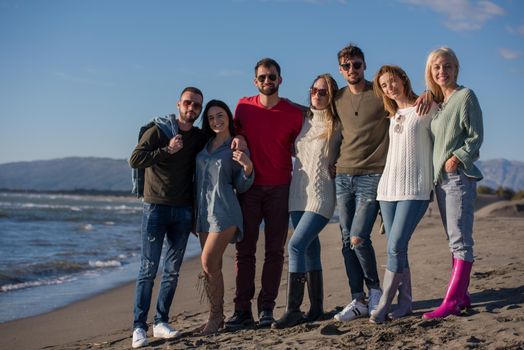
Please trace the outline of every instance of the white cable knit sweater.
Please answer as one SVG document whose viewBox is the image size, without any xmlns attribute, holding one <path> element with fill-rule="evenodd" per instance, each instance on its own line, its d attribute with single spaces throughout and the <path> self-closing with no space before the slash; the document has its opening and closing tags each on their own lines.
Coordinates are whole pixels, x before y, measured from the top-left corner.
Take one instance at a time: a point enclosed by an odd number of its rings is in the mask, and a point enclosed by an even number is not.
<svg viewBox="0 0 524 350">
<path fill-rule="evenodd" d="M 431 120 L 437 110 L 435 103 L 428 114 L 422 117 L 418 116 L 416 112 L 416 107 L 411 107 L 398 110 L 396 116 L 391 119 L 389 131 L 389 145 L 385 168 L 380 180 L 377 191 L 377 200 L 388 201 L 413 200 L 429 200 L 433 185 L 432 180 L 433 176 L 432 155 L 433 142 L 430 129 Z M 402 116 L 399 121 L 398 115 Z"/>
<path fill-rule="evenodd" d="M 327 118 L 325 109 L 322 111 L 311 109 L 313 116 L 311 119 L 305 118 L 302 129 L 295 142 L 296 156 L 290 188 L 289 205 L 289 211 L 310 211 L 321 215 L 329 219 L 332 217 L 335 207 L 336 202 L 335 189 L 335 181 L 329 174 L 329 165 L 334 163 L 337 158 L 341 140 L 341 136 L 339 131 L 333 134 L 328 148 L 327 145 L 327 137 L 318 137 L 326 132 L 326 124 Z"/>
</svg>

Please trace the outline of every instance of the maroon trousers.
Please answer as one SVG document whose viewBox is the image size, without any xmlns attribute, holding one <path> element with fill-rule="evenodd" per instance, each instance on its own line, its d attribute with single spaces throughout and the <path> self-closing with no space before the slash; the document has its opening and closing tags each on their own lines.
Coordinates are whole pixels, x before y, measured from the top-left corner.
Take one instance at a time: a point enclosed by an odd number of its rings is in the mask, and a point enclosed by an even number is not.
<svg viewBox="0 0 524 350">
<path fill-rule="evenodd" d="M 289 224 L 288 202 L 289 192 L 289 185 L 280 185 L 278 186 L 252 186 L 250 190 L 240 195 L 239 199 L 243 214 L 244 239 L 236 245 L 235 263 L 236 267 L 236 283 L 235 310 L 251 311 L 251 301 L 255 293 L 256 250 L 261 221 L 264 219 L 265 253 L 260 292 L 257 299 L 257 305 L 259 314 L 263 310 L 274 310 L 283 268 L 284 256 L 284 246 L 286 241 Z"/>
</svg>

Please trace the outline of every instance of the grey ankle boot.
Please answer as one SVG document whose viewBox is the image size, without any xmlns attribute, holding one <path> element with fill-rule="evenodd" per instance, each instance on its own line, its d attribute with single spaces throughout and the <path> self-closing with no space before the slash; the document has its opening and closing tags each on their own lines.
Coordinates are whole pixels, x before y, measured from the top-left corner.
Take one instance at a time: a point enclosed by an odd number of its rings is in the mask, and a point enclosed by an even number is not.
<svg viewBox="0 0 524 350">
<path fill-rule="evenodd" d="M 390 271 L 386 269 L 385 272 L 383 282 L 383 293 L 380 299 L 379 303 L 377 307 L 371 314 L 369 321 L 372 323 L 382 323 L 385 321 L 389 308 L 398 289 L 403 276 L 403 273 L 395 273 Z"/>
<path fill-rule="evenodd" d="M 387 315 L 394 320 L 401 318 L 412 313 L 412 297 L 411 276 L 409 268 L 404 270 L 402 279 L 401 283 L 399 287 L 398 301 L 398 305 L 396 309 L 392 312 Z"/>
</svg>

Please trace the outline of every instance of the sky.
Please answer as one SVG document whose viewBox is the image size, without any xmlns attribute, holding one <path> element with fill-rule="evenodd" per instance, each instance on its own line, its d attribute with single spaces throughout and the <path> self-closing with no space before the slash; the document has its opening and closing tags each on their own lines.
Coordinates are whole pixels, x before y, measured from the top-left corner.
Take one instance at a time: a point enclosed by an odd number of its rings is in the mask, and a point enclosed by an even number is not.
<svg viewBox="0 0 524 350">
<path fill-rule="evenodd" d="M 204 100 L 223 99 L 233 111 L 239 98 L 258 94 L 254 84 L 254 64 L 263 57 L 275 58 L 281 66 L 283 81 L 279 94 L 299 103 L 308 105 L 308 89 L 315 76 L 322 73 L 331 73 L 341 87 L 346 84 L 338 71 L 337 52 L 351 42 L 362 48 L 367 60 L 366 78 L 370 81 L 382 64 L 397 64 L 406 70 L 417 93 L 425 89 L 424 72 L 426 58 L 432 50 L 444 46 L 454 49 L 460 61 L 459 83 L 474 90 L 483 110 L 485 137 L 480 156 L 481 160 L 500 158 L 524 161 L 524 0 L 481 1 L 471 0 L 207 0 L 176 1 L 158 0 L 0 0 L 0 163 L 82 156 L 127 159 L 136 145 L 139 127 L 155 117 L 177 112 L 176 103 L 183 87 L 197 86 L 204 92 Z"/>
</svg>

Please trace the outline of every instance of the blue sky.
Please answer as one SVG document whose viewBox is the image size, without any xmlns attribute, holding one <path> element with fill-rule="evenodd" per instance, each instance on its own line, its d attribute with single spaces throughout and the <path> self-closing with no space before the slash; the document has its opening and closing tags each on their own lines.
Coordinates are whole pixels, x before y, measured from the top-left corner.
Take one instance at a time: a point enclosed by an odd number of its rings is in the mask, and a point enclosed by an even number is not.
<svg viewBox="0 0 524 350">
<path fill-rule="evenodd" d="M 342 87 L 345 83 L 337 69 L 336 52 L 350 42 L 354 42 L 365 51 L 367 63 L 366 77 L 370 80 L 381 64 L 398 64 L 406 70 L 417 93 L 424 89 L 424 69 L 426 57 L 430 51 L 441 46 L 449 46 L 456 51 L 461 65 L 459 83 L 472 88 L 478 96 L 484 113 L 485 141 L 481 151 L 481 159 L 504 158 L 524 161 L 524 113 L 522 108 L 524 73 L 524 0 L 483 1 L 463 0 L 386 0 L 382 1 L 320 0 L 213 0 L 206 1 L 60 0 L 24 1 L 0 0 L 0 163 L 78 156 L 127 158 L 135 146 L 139 126 L 153 117 L 176 112 L 176 102 L 182 88 L 189 85 L 201 87 L 206 101 L 213 98 L 224 99 L 233 110 L 239 97 L 257 94 L 253 82 L 253 66 L 261 57 L 276 58 L 282 68 L 283 83 L 280 95 L 307 105 L 307 90 L 313 78 L 320 73 L 330 72 Z"/>
</svg>

